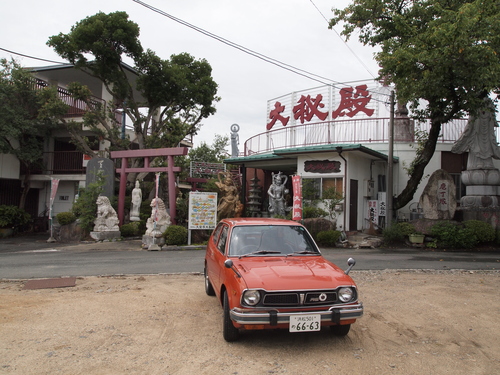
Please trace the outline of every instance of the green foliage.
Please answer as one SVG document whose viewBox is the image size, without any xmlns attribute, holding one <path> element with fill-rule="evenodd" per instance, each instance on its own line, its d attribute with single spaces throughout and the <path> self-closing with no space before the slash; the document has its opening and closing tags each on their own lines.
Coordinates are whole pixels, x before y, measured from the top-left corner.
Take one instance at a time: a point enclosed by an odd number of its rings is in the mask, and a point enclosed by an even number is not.
<svg viewBox="0 0 500 375">
<path fill-rule="evenodd" d="M 317 235 L 317 242 L 321 245 L 325 246 L 334 247 L 340 238 L 341 232 L 340 232 L 336 230 L 329 230 L 327 231 L 320 231 Z"/>
<path fill-rule="evenodd" d="M 389 227 L 384 229 L 382 233 L 383 239 L 385 245 L 391 245 L 399 243 L 404 243 L 406 238 L 411 234 L 416 233 L 414 226 L 410 223 L 406 222 L 402 222 L 398 223 L 394 223 Z"/>
<path fill-rule="evenodd" d="M 67 34 L 61 33 L 49 38 L 48 44 L 62 57 L 80 69 L 88 70 L 93 76 L 102 81 L 113 97 L 105 109 L 90 105 L 94 110 L 83 117 L 86 126 L 111 144 L 111 149 L 126 149 L 131 147 L 130 140 L 122 140 L 118 126 L 112 126 L 115 122 L 113 112 L 117 109 L 124 109 L 131 123 L 140 148 L 176 147 L 186 136 L 196 134 L 203 119 L 215 113 L 214 103 L 218 101 L 217 92 L 217 85 L 211 77 L 212 69 L 209 63 L 204 59 L 198 60 L 186 53 L 171 56 L 168 60 L 161 59 L 151 50 L 144 50 L 139 39 L 139 26 L 128 17 L 127 13 L 119 11 L 107 14 L 101 12 L 77 22 Z M 69 87 L 71 94 L 91 105 L 91 97 L 81 84 L 76 84 Z M 124 57 L 133 60 L 137 74 L 137 80 L 129 80 L 122 64 Z M 93 154 L 85 140 L 73 131 L 72 136 L 89 155 Z M 140 95 L 132 93 L 139 91 Z"/>
<path fill-rule="evenodd" d="M 177 225 L 170 225 L 163 234 L 165 239 L 166 245 L 183 245 L 187 244 L 188 235 L 188 231 L 185 227 Z"/>
<path fill-rule="evenodd" d="M 96 203 L 98 196 L 102 193 L 104 184 L 104 179 L 99 175 L 97 182 L 89 184 L 85 189 L 81 189 L 77 201 L 73 204 L 72 211 L 79 220 L 81 227 L 85 230 L 89 232 L 93 230 L 94 224 L 94 220 L 96 219 L 97 211 L 97 203 Z"/>
<path fill-rule="evenodd" d="M 326 208 L 329 216 L 331 220 L 334 220 L 336 216 L 336 212 L 335 210 L 336 206 L 342 202 L 344 198 L 342 194 L 335 189 L 335 187 L 329 187 L 323 190 L 322 201 Z"/>
<path fill-rule="evenodd" d="M 130 223 L 122 225 L 120 228 L 121 235 L 124 237 L 132 237 L 139 236 L 141 232 L 140 231 L 140 223 L 138 222 L 130 222 Z"/>
<path fill-rule="evenodd" d="M 42 157 L 44 149 L 44 142 L 48 137 L 53 129 L 58 125 L 58 121 L 66 113 L 68 106 L 59 99 L 54 87 L 36 88 L 36 82 L 30 73 L 13 60 L 9 62 L 5 59 L 0 59 L 0 153 L 14 154 L 28 169 L 33 166 L 38 166 Z"/>
<path fill-rule="evenodd" d="M 348 37 L 358 30 L 359 39 L 362 43 L 378 47 L 375 57 L 380 66 L 379 77 L 385 84 L 394 84 L 399 104 L 409 104 L 413 116 L 419 119 L 430 118 L 431 122 L 428 138 L 410 167 L 411 175 L 405 188 L 396 199 L 394 208 L 398 209 L 410 202 L 423 176 L 426 166 L 432 158 L 443 125 L 452 119 L 476 112 L 484 107 L 483 99 L 492 92 L 496 94 L 500 93 L 500 44 L 497 39 L 500 34 L 500 2 L 496 0 L 428 0 L 418 1 L 382 0 L 356 0 L 344 9 L 334 9 L 334 16 L 329 26 L 344 25 L 342 34 Z"/>
<path fill-rule="evenodd" d="M 61 225 L 67 225 L 72 223 L 76 221 L 77 218 L 73 212 L 61 212 L 56 215 L 57 222 Z"/>
<path fill-rule="evenodd" d="M 495 239 L 495 229 L 489 223 L 477 220 L 470 220 L 463 222 L 464 226 L 472 231 L 477 238 L 479 243 L 484 243 L 493 242 Z"/>
<path fill-rule="evenodd" d="M 212 163 L 222 163 L 227 156 L 227 148 L 229 144 L 229 136 L 222 136 L 218 134 L 215 134 L 214 142 L 210 146 L 205 142 L 201 142 L 199 146 L 192 148 L 189 152 L 189 160 L 192 161 Z"/>
<path fill-rule="evenodd" d="M 316 241 L 318 233 L 322 231 L 328 231 L 333 230 L 335 229 L 333 224 L 330 220 L 321 218 L 312 218 L 308 219 L 303 219 L 303 224 L 309 232 L 313 237 Z"/>
<path fill-rule="evenodd" d="M 305 206 L 304 205 L 302 215 L 303 213 L 303 219 L 312 218 L 320 218 L 328 215 L 328 212 L 320 208 L 312 206 Z"/>
<path fill-rule="evenodd" d="M 0 228 L 16 228 L 20 227 L 29 223 L 32 217 L 25 211 L 15 206 L 9 205 L 0 205 Z"/>
<path fill-rule="evenodd" d="M 478 239 L 472 229 L 461 225 L 450 222 L 442 222 L 431 227 L 431 235 L 436 238 L 438 247 L 441 248 L 464 248 L 469 249 L 474 247 L 479 243 Z"/>
</svg>

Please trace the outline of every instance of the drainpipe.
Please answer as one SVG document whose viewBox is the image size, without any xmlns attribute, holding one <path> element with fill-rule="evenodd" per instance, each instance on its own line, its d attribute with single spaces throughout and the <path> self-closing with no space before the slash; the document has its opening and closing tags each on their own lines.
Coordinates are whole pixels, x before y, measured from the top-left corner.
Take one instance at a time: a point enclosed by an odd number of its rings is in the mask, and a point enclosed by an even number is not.
<svg viewBox="0 0 500 375">
<path fill-rule="evenodd" d="M 344 161 L 345 165 L 344 180 L 344 205 L 343 226 L 343 230 L 346 231 L 346 226 L 347 206 L 346 198 L 347 196 L 347 168 L 348 164 L 346 159 L 343 157 L 342 152 L 342 147 L 338 146 L 340 147 L 336 147 L 339 157 L 341 157 Z"/>
</svg>

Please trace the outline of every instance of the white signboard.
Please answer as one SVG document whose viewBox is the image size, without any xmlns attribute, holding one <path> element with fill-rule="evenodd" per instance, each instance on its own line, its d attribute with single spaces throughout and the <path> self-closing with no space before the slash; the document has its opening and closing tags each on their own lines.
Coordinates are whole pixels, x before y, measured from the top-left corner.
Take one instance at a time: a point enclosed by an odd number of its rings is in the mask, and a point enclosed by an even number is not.
<svg viewBox="0 0 500 375">
<path fill-rule="evenodd" d="M 217 222 L 217 193 L 211 192 L 190 192 L 189 197 L 188 227 L 188 229 L 215 229 Z"/>
<path fill-rule="evenodd" d="M 381 217 L 385 217 L 386 215 L 386 192 L 380 192 L 378 193 L 379 209 L 379 216 Z"/>
<path fill-rule="evenodd" d="M 379 215 L 378 208 L 378 201 L 376 200 L 368 200 L 368 219 L 372 222 L 378 225 L 378 219 Z"/>
</svg>

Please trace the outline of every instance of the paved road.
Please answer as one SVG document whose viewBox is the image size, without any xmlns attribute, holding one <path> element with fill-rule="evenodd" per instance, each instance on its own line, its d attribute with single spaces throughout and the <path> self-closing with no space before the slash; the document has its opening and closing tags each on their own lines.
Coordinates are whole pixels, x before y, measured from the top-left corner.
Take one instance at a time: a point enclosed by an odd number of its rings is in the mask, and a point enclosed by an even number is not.
<svg viewBox="0 0 500 375">
<path fill-rule="evenodd" d="M 122 241 L 109 243 L 48 244 L 45 237 L 0 239 L 0 279 L 21 279 L 72 276 L 83 276 L 178 273 L 183 272 L 203 272 L 203 263 L 204 251 L 192 249 L 153 251 L 141 250 L 141 240 Z M 322 250 L 324 256 L 343 268 L 347 267 L 346 262 L 349 257 L 355 258 L 357 262 L 354 270 L 409 269 L 423 269 L 444 270 L 455 269 L 478 270 L 500 270 L 500 250 L 496 252 L 456 252 L 413 249 L 354 249 L 336 248 Z"/>
</svg>

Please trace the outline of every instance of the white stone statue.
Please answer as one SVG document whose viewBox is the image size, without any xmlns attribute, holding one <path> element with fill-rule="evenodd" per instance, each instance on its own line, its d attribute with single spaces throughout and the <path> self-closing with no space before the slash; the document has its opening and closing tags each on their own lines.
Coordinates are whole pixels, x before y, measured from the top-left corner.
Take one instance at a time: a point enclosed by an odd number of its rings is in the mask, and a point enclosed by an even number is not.
<svg viewBox="0 0 500 375">
<path fill-rule="evenodd" d="M 135 187 L 132 192 L 131 204 L 130 217 L 130 221 L 140 221 L 140 209 L 142 201 L 142 192 L 140 186 L 140 184 L 138 180 L 136 180 Z"/>
<path fill-rule="evenodd" d="M 119 220 L 116 212 L 113 207 L 112 207 L 108 197 L 104 196 L 99 196 L 97 199 L 97 217 L 94 221 L 94 232 L 104 232 L 119 231 Z"/>
<path fill-rule="evenodd" d="M 147 229 L 145 233 L 146 236 L 158 237 L 162 235 L 167 228 L 171 223 L 170 217 L 166 210 L 164 202 L 159 198 L 154 198 L 151 202 L 152 212 L 150 218 L 148 218 L 146 225 Z M 154 225 L 156 221 L 156 226 Z"/>
<path fill-rule="evenodd" d="M 495 118 L 495 109 L 491 99 L 485 98 L 485 108 L 481 109 L 476 116 L 470 116 L 469 120 L 462 134 L 453 146 L 451 151 L 458 154 L 466 152 L 469 152 L 467 170 L 479 169 L 494 169 L 492 158 L 500 159 L 500 149 L 497 144 L 495 132 L 495 127 L 499 127 Z"/>
<path fill-rule="evenodd" d="M 238 157 L 239 155 L 239 151 L 238 147 L 239 143 L 239 137 L 238 132 L 240 128 L 238 124 L 235 124 L 231 125 L 231 157 Z"/>
</svg>

